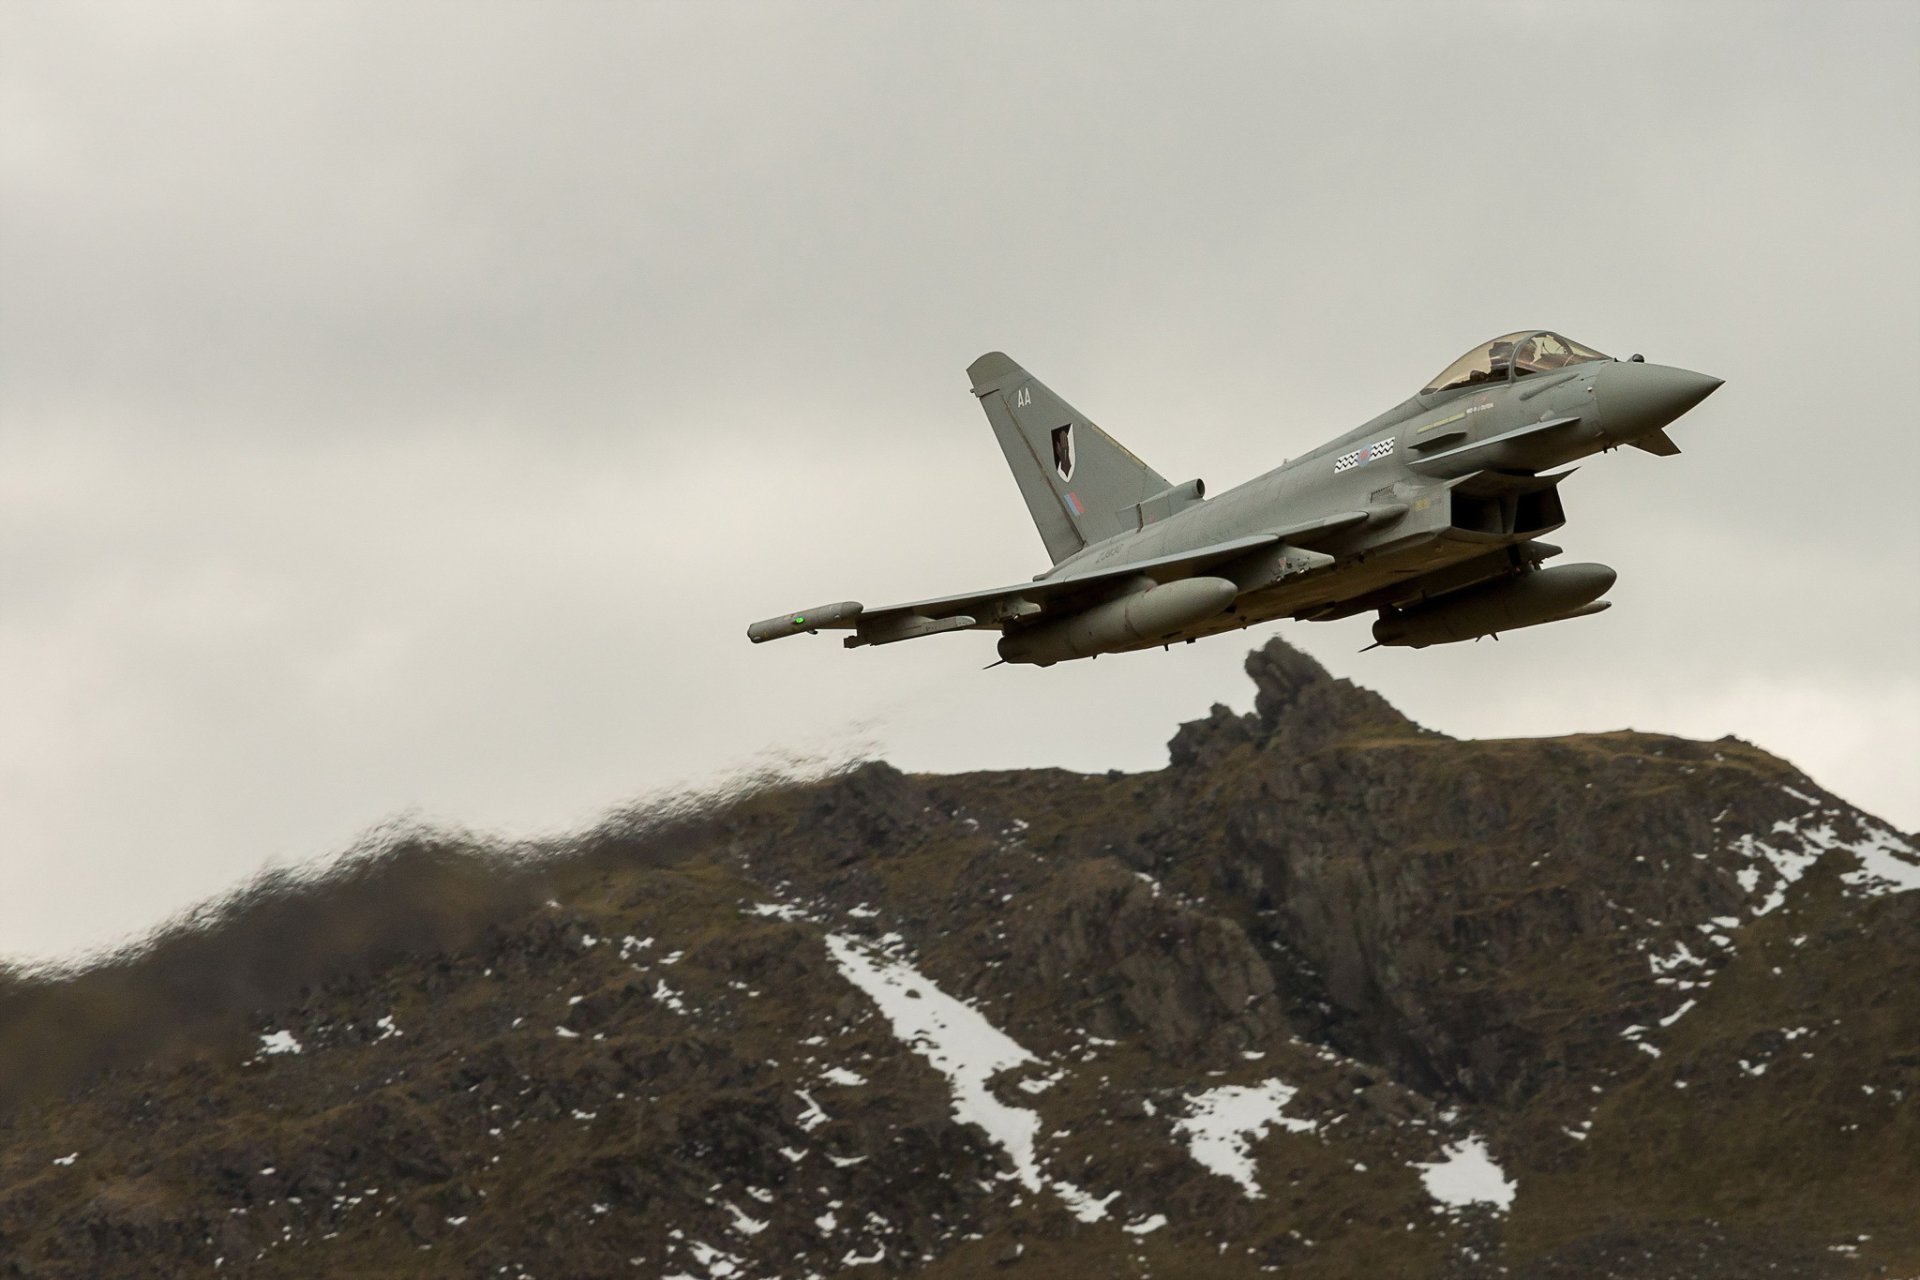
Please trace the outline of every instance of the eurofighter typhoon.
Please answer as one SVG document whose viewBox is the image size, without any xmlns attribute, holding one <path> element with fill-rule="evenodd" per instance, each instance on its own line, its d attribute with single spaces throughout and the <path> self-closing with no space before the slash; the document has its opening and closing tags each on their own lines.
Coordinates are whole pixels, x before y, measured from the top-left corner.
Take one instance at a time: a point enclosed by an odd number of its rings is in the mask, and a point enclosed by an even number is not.
<svg viewBox="0 0 1920 1280">
<path fill-rule="evenodd" d="M 1026 583 L 878 608 L 845 601 L 757 622 L 747 630 L 754 643 L 823 630 L 847 630 L 846 647 L 886 644 L 959 630 L 997 630 L 1002 661 L 1037 665 L 1185 642 L 1279 618 L 1322 622 L 1377 610 L 1376 644 L 1422 648 L 1600 612 L 1616 574 L 1602 564 L 1543 565 L 1561 549 L 1541 539 L 1566 522 L 1559 488 L 1578 458 L 1628 445 L 1662 457 L 1680 452 L 1664 429 L 1722 384 L 1720 379 L 1688 370 L 1610 357 L 1550 331 L 1519 331 L 1485 342 L 1456 360 L 1411 398 L 1363 425 L 1253 480 L 1209 498 L 1201 480 L 1171 484 L 1002 352 L 989 352 L 968 367 L 971 381 L 1054 566 Z"/>
</svg>

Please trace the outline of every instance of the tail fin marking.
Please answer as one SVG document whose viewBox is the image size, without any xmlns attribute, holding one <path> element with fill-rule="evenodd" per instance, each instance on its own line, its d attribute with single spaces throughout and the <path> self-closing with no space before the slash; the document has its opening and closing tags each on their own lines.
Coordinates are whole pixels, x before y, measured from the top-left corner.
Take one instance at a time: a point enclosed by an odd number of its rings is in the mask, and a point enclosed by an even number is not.
<svg viewBox="0 0 1920 1280">
<path fill-rule="evenodd" d="M 1137 527 L 1137 515 L 1130 510 L 1143 500 L 1168 489 L 1170 483 L 1004 354 L 990 351 L 968 367 L 974 393 L 979 399 L 1052 561 L 1058 563 L 1088 545 Z"/>
</svg>

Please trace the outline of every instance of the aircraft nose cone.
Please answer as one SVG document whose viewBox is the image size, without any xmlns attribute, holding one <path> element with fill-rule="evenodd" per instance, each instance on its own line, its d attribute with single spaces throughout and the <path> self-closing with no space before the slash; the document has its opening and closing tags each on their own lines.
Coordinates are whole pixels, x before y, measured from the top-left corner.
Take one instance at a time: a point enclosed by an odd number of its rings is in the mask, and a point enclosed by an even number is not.
<svg viewBox="0 0 1920 1280">
<path fill-rule="evenodd" d="M 1667 425 L 1688 411 L 1723 384 L 1723 379 L 1681 368 L 1622 361 L 1603 369 L 1598 394 L 1600 413 L 1607 435 L 1625 443 Z"/>
</svg>

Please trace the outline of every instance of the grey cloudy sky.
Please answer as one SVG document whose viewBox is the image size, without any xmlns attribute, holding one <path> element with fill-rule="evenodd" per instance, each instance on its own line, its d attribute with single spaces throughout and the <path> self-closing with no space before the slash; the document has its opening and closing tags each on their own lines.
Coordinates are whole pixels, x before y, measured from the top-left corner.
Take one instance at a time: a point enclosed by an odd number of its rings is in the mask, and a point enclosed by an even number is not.
<svg viewBox="0 0 1920 1280">
<path fill-rule="evenodd" d="M 1620 569 L 1610 613 L 1472 646 L 1363 654 L 1365 619 L 1281 632 L 1431 726 L 1466 736 L 1623 728 L 1750 737 L 1903 828 L 1920 827 L 1913 367 L 1920 348 L 1920 9 L 1907 4 L 1478 5 L 62 5 L 0 1 L 0 955 L 46 956 L 123 939 L 260 868 L 336 851 L 396 814 L 512 835 L 569 829 L 626 800 L 786 760 L 880 753 L 909 769 L 1157 767 L 1176 722 L 1249 699 L 1242 638 L 1053 668 L 984 670 L 992 641 L 971 634 L 848 654 L 827 638 L 748 647 L 748 620 L 844 597 L 878 603 L 1023 579 L 1046 561 L 963 374 L 980 351 L 1004 348 L 1164 473 L 1226 488 L 1398 402 L 1467 346 L 1528 324 L 1728 380 L 1674 431 L 1684 455 L 1596 457 L 1566 488 L 1568 556 Z"/>
</svg>

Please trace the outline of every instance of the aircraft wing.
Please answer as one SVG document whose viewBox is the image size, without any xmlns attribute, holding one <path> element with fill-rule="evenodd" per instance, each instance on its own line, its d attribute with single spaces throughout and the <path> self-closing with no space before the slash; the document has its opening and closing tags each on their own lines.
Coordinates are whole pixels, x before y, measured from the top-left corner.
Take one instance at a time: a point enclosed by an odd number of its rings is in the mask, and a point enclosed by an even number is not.
<svg viewBox="0 0 1920 1280">
<path fill-rule="evenodd" d="M 1398 507 L 1335 513 L 1265 533 L 1228 540 L 1187 551 L 1082 570 L 1001 587 L 870 609 L 850 600 L 765 620 L 748 627 L 748 638 L 755 643 L 823 630 L 850 630 L 856 633 L 843 641 L 849 647 L 891 643 L 957 630 L 997 628 L 1009 620 L 1045 613 L 1068 613 L 1114 580 L 1141 575 L 1168 582 L 1285 542 L 1304 544 L 1405 508 Z"/>
<path fill-rule="evenodd" d="M 868 609 L 856 602 L 844 602 L 761 621 L 748 628 L 748 638 L 756 643 L 817 630 L 852 630 L 857 633 L 844 642 L 849 647 L 889 643 L 968 628 L 996 628 L 1010 619 L 1052 611 L 1068 611 L 1075 600 L 1117 579 L 1142 575 L 1170 580 L 1280 542 L 1283 534 L 1271 533 L 1229 540 L 1194 550 L 990 589 Z"/>
</svg>

